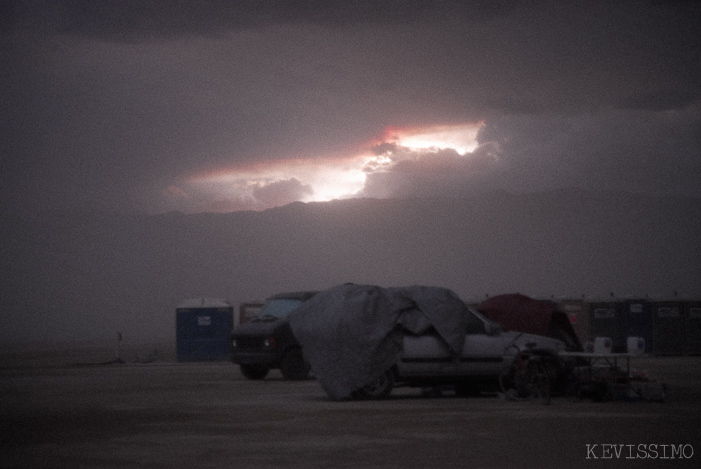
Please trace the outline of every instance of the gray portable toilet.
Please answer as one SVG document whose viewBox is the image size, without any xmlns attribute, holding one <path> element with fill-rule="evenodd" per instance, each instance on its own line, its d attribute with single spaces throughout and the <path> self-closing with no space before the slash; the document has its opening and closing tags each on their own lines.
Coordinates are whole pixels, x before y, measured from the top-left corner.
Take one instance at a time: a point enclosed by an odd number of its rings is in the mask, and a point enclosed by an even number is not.
<svg viewBox="0 0 701 469">
<path fill-rule="evenodd" d="M 615 301 L 594 301 L 589 304 L 589 313 L 590 323 L 589 334 L 592 341 L 597 337 L 607 337 L 612 340 L 614 352 L 624 352 L 626 348 L 626 344 L 623 338 L 622 332 L 621 315 L 621 302 Z"/>
<path fill-rule="evenodd" d="M 230 348 L 229 343 L 231 331 L 233 327 L 233 315 L 234 307 L 226 300 L 214 298 L 195 298 L 183 301 L 176 309 L 176 349 L 178 361 L 203 361 L 226 360 L 230 359 Z"/>
<path fill-rule="evenodd" d="M 685 302 L 684 315 L 685 347 L 685 352 L 691 354 L 701 354 L 701 301 L 696 300 Z"/>
<path fill-rule="evenodd" d="M 657 354 L 679 354 L 684 353 L 684 326 L 683 322 L 684 310 L 684 302 L 677 300 L 661 300 L 652 303 L 652 308 L 654 320 L 654 329 L 655 341 L 653 351 Z"/>
<path fill-rule="evenodd" d="M 645 353 L 652 353 L 654 344 L 654 336 L 653 332 L 654 328 L 654 319 L 651 304 L 647 299 L 627 299 L 622 301 L 621 306 L 621 336 L 627 348 L 627 337 L 642 337 L 645 342 Z"/>
</svg>

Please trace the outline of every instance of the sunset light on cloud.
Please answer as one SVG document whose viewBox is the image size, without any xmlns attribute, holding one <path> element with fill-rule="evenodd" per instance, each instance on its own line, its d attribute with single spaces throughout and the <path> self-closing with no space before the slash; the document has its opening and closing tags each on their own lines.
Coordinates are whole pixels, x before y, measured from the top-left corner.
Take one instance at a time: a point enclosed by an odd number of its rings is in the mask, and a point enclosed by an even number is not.
<svg viewBox="0 0 701 469">
<path fill-rule="evenodd" d="M 469 124 L 438 126 L 433 126 L 422 128 L 412 128 L 408 129 L 394 128 L 390 128 L 386 129 L 383 141 L 388 142 L 395 143 L 400 146 L 415 150 L 434 150 L 450 148 L 456 150 L 459 154 L 463 154 L 474 151 L 478 145 L 476 138 L 484 122 L 480 122 L 475 124 Z"/>
<path fill-rule="evenodd" d="M 457 125 L 416 127 L 409 128 L 389 127 L 384 130 L 382 138 L 372 143 L 369 148 L 360 148 L 357 153 L 345 157 L 307 158 L 295 158 L 221 169 L 191 177 L 185 182 L 189 188 L 181 188 L 177 191 L 169 190 L 171 196 L 194 191 L 207 194 L 219 201 L 237 201 L 238 207 L 242 204 L 252 209 L 263 209 L 296 201 L 315 202 L 354 197 L 363 191 L 368 173 L 385 171 L 403 158 L 421 158 L 423 154 L 449 149 L 466 156 L 478 147 L 477 136 L 484 122 Z M 227 205 L 219 203 L 220 208 Z"/>
<path fill-rule="evenodd" d="M 193 190 L 207 193 L 220 199 L 237 200 L 253 209 L 262 209 L 297 201 L 307 202 L 316 201 L 324 201 L 351 196 L 356 193 L 363 187 L 366 175 L 362 170 L 366 157 L 357 156 L 348 158 L 298 158 L 230 168 L 224 168 L 217 171 L 198 175 L 190 178 L 186 184 Z M 260 196 L 265 192 L 271 196 L 266 198 Z"/>
</svg>

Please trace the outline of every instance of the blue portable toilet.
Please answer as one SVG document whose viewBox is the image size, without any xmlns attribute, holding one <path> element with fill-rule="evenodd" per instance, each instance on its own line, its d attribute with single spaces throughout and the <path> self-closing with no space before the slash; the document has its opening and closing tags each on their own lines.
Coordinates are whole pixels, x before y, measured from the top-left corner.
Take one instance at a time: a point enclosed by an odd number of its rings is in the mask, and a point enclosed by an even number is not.
<svg viewBox="0 0 701 469">
<path fill-rule="evenodd" d="M 231 357 L 229 343 L 230 333 L 233 327 L 233 315 L 234 307 L 226 300 L 214 298 L 195 298 L 183 301 L 176 309 L 176 349 L 178 361 L 204 361 L 227 360 Z"/>
</svg>

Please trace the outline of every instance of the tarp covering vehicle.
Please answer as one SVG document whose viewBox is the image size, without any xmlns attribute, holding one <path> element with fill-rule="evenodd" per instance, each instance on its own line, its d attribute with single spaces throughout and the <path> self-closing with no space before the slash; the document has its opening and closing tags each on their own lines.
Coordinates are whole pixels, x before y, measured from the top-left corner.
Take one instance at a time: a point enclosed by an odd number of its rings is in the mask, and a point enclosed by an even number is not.
<svg viewBox="0 0 701 469">
<path fill-rule="evenodd" d="M 570 351 L 582 351 L 582 345 L 566 314 L 550 304 L 517 293 L 493 296 L 475 306 L 477 310 L 491 320 L 499 323 L 507 330 L 522 332 L 556 338 L 564 342 Z"/>
<path fill-rule="evenodd" d="M 462 351 L 469 318 L 469 307 L 454 293 L 446 288 L 419 286 L 389 288 L 367 285 L 344 284 L 322 292 L 301 305 L 290 314 L 289 321 L 294 335 L 302 346 L 305 359 L 309 362 L 318 381 L 330 397 L 337 400 L 350 398 L 355 391 L 376 380 L 395 365 L 402 350 L 403 330 L 419 335 L 433 328 L 452 354 L 459 356 Z"/>
</svg>

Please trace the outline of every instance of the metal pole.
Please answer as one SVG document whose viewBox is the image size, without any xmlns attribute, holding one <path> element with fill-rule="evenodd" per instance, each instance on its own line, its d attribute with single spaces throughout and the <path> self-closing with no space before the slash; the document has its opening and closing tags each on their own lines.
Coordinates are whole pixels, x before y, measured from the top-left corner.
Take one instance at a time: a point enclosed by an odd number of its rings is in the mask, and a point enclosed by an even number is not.
<svg viewBox="0 0 701 469">
<path fill-rule="evenodd" d="M 121 332 L 117 332 L 117 336 L 116 355 L 116 362 L 119 363 L 123 363 L 123 362 L 120 357 L 120 345 L 122 340 L 122 336 Z"/>
</svg>

